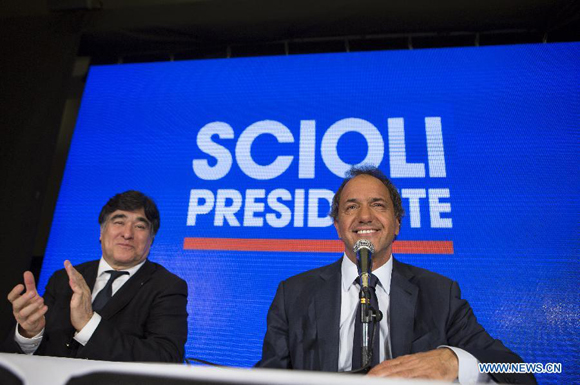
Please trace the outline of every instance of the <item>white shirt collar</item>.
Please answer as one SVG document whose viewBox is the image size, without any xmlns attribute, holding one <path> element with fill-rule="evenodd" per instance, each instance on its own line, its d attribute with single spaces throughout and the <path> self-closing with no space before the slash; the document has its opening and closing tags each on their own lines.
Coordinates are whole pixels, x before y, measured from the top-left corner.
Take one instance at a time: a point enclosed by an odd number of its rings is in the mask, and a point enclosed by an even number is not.
<svg viewBox="0 0 580 385">
<path fill-rule="evenodd" d="M 110 266 L 103 257 L 100 258 L 98 270 L 97 277 L 99 277 L 105 272 L 109 270 L 116 270 Z M 133 276 L 143 265 L 146 261 L 146 259 L 140 263 L 139 264 L 128 269 L 121 270 L 125 271 L 129 273 L 129 277 Z"/>
<path fill-rule="evenodd" d="M 341 266 L 342 286 L 344 291 L 348 291 L 353 284 L 354 286 L 354 281 L 358 275 L 358 270 L 356 264 L 354 263 L 344 254 Z M 382 266 L 372 272 L 379 280 L 379 285 L 385 290 L 387 294 L 390 294 L 390 286 L 393 267 L 393 258 L 392 254 L 388 261 Z"/>
</svg>

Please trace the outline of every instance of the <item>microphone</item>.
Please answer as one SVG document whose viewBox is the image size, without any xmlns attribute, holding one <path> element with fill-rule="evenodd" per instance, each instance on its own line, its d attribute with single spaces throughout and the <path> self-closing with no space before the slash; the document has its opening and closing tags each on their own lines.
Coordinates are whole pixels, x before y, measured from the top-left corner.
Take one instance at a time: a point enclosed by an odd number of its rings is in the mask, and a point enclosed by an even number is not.
<svg viewBox="0 0 580 385">
<path fill-rule="evenodd" d="M 361 368 L 352 371 L 356 373 L 365 372 L 369 369 L 372 362 L 373 346 L 374 338 L 371 339 L 369 323 L 376 322 L 375 312 L 371 304 L 371 294 L 369 285 L 370 277 L 372 270 L 372 254 L 374 251 L 374 246 L 369 240 L 363 239 L 359 239 L 352 248 L 356 255 L 358 272 L 361 279 L 361 289 L 359 295 L 360 302 L 361 342 Z M 373 337 L 376 336 L 377 327 L 373 329 Z M 357 355 L 357 352 L 352 353 Z"/>
<path fill-rule="evenodd" d="M 362 286 L 368 288 L 369 284 L 369 278 L 372 271 L 372 254 L 374 251 L 374 245 L 369 240 L 363 239 L 359 239 L 355 244 L 353 248 L 357 258 L 357 264 L 358 272 L 361 277 L 362 282 Z"/>
</svg>

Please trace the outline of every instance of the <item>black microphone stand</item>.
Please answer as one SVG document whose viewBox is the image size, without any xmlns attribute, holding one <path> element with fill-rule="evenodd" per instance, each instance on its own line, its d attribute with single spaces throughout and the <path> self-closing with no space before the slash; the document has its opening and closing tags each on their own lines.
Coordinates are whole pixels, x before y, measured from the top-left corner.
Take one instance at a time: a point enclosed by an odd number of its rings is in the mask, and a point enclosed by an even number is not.
<svg viewBox="0 0 580 385">
<path fill-rule="evenodd" d="M 379 329 L 379 323 L 382 318 L 382 314 L 378 309 L 374 309 L 371 303 L 371 294 L 369 286 L 369 282 L 372 270 L 372 253 L 374 253 L 374 246 L 369 240 L 363 239 L 359 239 L 353 247 L 353 251 L 356 255 L 357 259 L 357 266 L 360 279 L 361 289 L 359 295 L 360 303 L 361 339 L 361 368 L 351 370 L 351 373 L 365 373 L 369 371 L 372 364 L 373 348 L 378 334 L 377 329 Z M 372 339 L 369 333 L 369 324 L 373 322 L 373 332 Z"/>
<path fill-rule="evenodd" d="M 364 272 L 361 276 L 361 289 L 359 293 L 360 305 L 360 315 L 362 324 L 361 347 L 361 368 L 352 370 L 351 373 L 366 373 L 371 367 L 375 342 L 378 334 L 379 324 L 383 316 L 381 311 L 374 309 L 371 303 L 371 296 L 368 282 L 369 274 Z M 373 322 L 373 335 L 369 336 L 369 324 Z"/>
</svg>

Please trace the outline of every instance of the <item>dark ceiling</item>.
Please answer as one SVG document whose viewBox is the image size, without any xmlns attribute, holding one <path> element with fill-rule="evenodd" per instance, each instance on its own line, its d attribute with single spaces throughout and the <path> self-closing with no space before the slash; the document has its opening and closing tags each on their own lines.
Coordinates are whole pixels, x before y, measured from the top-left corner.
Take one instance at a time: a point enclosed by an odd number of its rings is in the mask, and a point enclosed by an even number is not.
<svg viewBox="0 0 580 385">
<path fill-rule="evenodd" d="M 580 40 L 580 1 L 576 0 L 335 0 L 73 0 L 4 0 L 0 4 L 0 17 L 15 17 L 76 15 L 82 34 L 81 55 L 113 57 L 149 56 L 149 61 L 156 55 L 238 56 L 347 50 L 409 48 L 564 41 Z"/>
</svg>

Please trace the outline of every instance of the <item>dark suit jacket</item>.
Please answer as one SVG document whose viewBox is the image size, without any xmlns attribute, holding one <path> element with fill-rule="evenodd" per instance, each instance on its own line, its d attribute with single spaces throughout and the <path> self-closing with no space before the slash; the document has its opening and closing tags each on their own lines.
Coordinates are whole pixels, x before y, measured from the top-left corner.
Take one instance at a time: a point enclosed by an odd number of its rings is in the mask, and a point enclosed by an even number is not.
<svg viewBox="0 0 580 385">
<path fill-rule="evenodd" d="M 505 347 L 501 341 L 492 338 L 477 321 L 467 301 L 461 298 L 458 283 L 435 273 L 394 260 L 390 296 L 390 331 L 393 357 L 432 350 L 441 345 L 446 345 L 461 348 L 475 356 L 481 363 L 502 362 L 522 362 L 521 358 Z M 339 328 L 341 305 L 341 261 L 294 276 L 280 283 L 267 317 L 267 331 L 264 341 L 262 358 L 256 366 L 274 368 L 313 370 L 334 372 L 338 371 L 339 340 Z M 503 382 L 536 383 L 533 375 L 509 374 L 493 374 L 494 381 Z"/>
<path fill-rule="evenodd" d="M 72 294 L 69 284 L 69 280 L 65 270 L 59 270 L 49 279 L 44 296 L 45 303 L 48 307 L 44 337 L 35 354 L 40 355 L 115 361 L 134 361 L 183 362 L 185 344 L 187 337 L 187 285 L 185 281 L 171 273 L 162 266 L 147 260 L 143 266 L 115 294 L 100 313 L 102 320 L 86 345 L 82 346 L 73 339 L 75 331 L 70 322 L 70 302 Z M 95 284 L 99 261 L 92 261 L 75 266 L 91 289 Z M 5 351 L 22 352 L 15 340 L 13 331 L 5 343 Z"/>
</svg>

